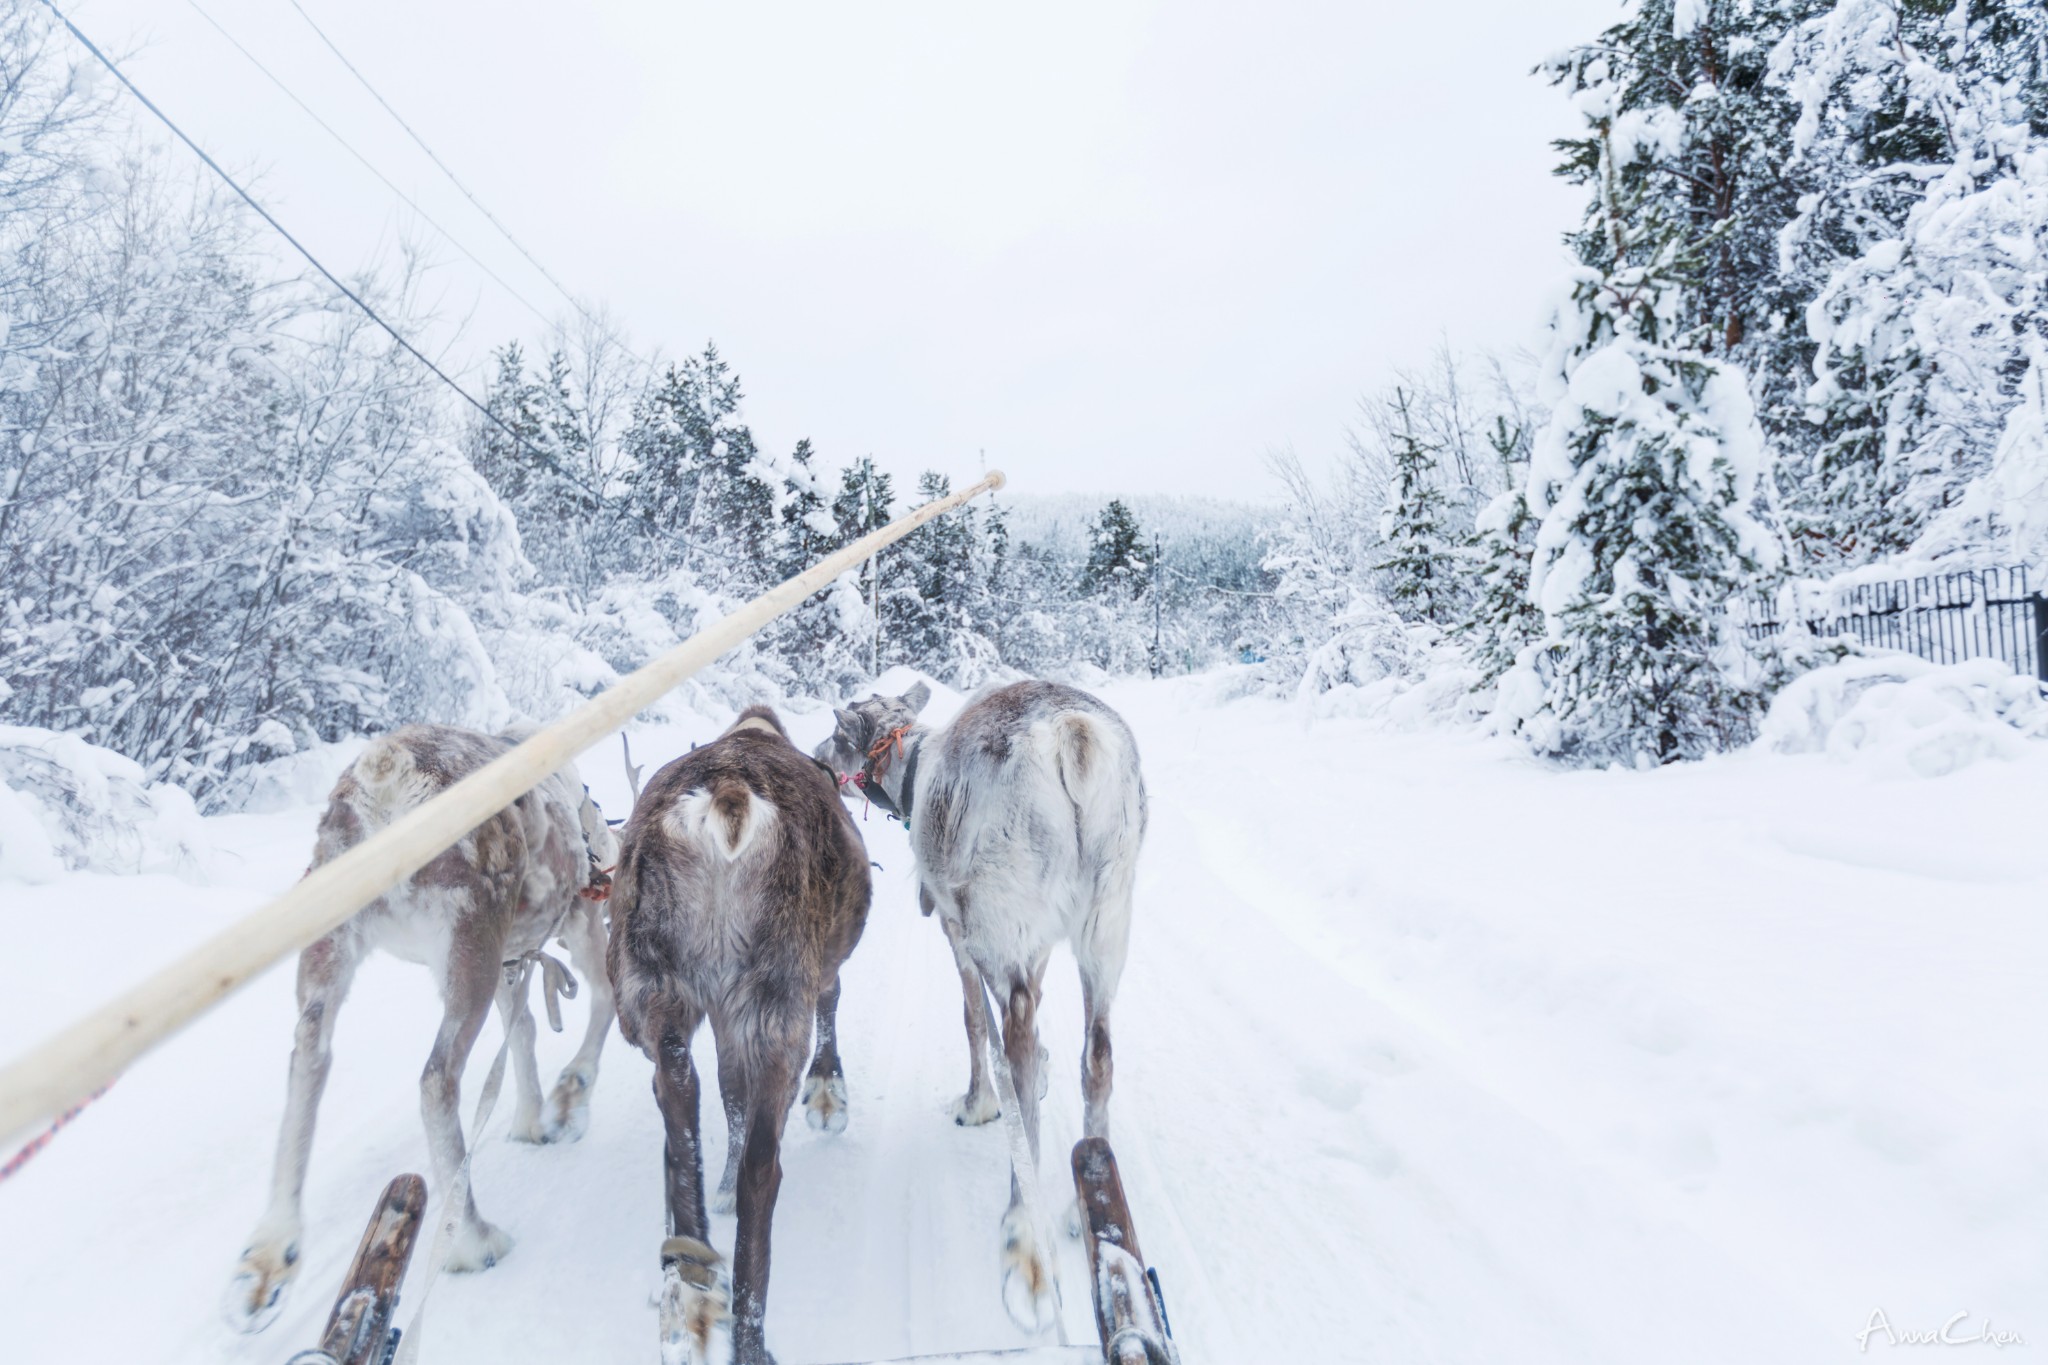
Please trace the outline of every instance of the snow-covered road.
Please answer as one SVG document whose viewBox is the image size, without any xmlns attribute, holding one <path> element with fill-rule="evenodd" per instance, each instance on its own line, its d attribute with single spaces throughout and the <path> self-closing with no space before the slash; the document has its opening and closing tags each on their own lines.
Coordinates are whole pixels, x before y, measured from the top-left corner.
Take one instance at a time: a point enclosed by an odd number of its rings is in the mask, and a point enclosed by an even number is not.
<svg viewBox="0 0 2048 1365">
<path fill-rule="evenodd" d="M 1890 779 L 1824 759 L 1749 755 L 1655 773 L 1559 774 L 1467 736 L 1389 734 L 1255 700 L 1211 705 L 1212 679 L 1109 688 L 1140 738 L 1154 801 L 1132 955 L 1116 1015 L 1115 1138 L 1148 1256 L 1160 1269 L 1188 1365 L 1290 1361 L 1847 1361 L 1876 1310 L 1900 1330 L 1938 1328 L 1956 1313 L 2048 1343 L 2048 1132 L 2040 1054 L 2048 1037 L 2048 843 L 2039 832 L 2048 758 L 1983 763 L 1937 781 Z M 438 1008 L 418 969 L 379 959 L 364 969 L 342 1018 L 307 1198 L 306 1268 L 287 1314 L 261 1338 L 235 1338 L 214 1306 L 262 1195 L 282 1094 L 291 1016 L 289 968 L 278 969 L 140 1065 L 0 1194 L 0 1280 L 10 1361 L 272 1362 L 311 1342 L 378 1188 L 423 1161 L 415 1079 Z M 841 1021 L 853 1123 L 836 1139 L 789 1128 L 768 1337 L 785 1365 L 1021 1345 L 997 1298 L 994 1231 L 1007 1194 L 1002 1130 L 955 1128 L 946 1109 L 967 1078 L 957 981 L 941 934 L 916 913 L 904 836 L 876 815 L 864 827 L 882 871 L 868 933 L 847 971 Z M 427 1363 L 653 1359 L 660 1141 L 646 1063 L 613 1040 L 583 1142 L 535 1149 L 488 1137 L 475 1162 L 478 1206 L 519 1240 L 492 1272 L 441 1281 L 422 1347 Z M 227 851 L 213 885 L 84 875 L 43 887 L 0 886 L 0 1055 L 8 1054 L 290 881 L 307 856 L 312 810 L 214 821 Z M 1046 1125 L 1050 1189 L 1078 1132 L 1079 990 L 1056 957 L 1043 1016 L 1055 1063 Z M 1080 1251 L 1065 1260 L 1068 1331 L 1088 1333 Z M 602 752 L 586 773 L 616 811 L 624 782 Z M 643 759 L 715 729 L 646 734 Z M 542 1036 L 544 1075 L 572 1050 L 570 1033 Z M 496 1046 L 495 1022 L 472 1060 L 472 1088 Z M 706 1106 L 709 1148 L 722 1151 L 722 1118 Z"/>
</svg>

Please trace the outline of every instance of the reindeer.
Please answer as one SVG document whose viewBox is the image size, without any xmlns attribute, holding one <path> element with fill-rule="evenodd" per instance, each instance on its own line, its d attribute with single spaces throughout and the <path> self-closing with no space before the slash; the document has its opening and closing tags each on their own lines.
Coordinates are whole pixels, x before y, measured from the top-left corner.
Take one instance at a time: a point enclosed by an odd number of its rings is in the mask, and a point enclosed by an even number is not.
<svg viewBox="0 0 2048 1365">
<path fill-rule="evenodd" d="M 939 915 L 961 971 L 971 1063 L 969 1091 L 954 1109 L 957 1123 L 985 1122 L 998 1112 L 982 1057 L 989 1033 L 983 983 L 1002 1014 L 1002 1048 L 1035 1169 L 1039 1150 L 1039 1102 L 1046 1092 L 1035 1020 L 1047 958 L 1054 943 L 1068 941 L 1079 968 L 1087 1022 L 1081 1069 L 1086 1135 L 1108 1137 L 1112 1069 L 1109 1015 L 1126 956 L 1136 862 L 1146 822 L 1146 798 L 1135 740 L 1120 716 L 1097 699 L 1072 687 L 1028 680 L 984 692 L 941 731 L 915 722 L 931 693 L 921 682 L 899 697 L 876 696 L 835 712 L 836 728 L 815 756 L 908 825 L 924 911 Z M 1041 1247 L 1021 1175 L 1013 1166 L 1011 1202 L 1002 1222 L 1003 1299 L 1013 1318 L 1029 1330 L 1042 1330 L 1055 1311 L 1049 1249 Z"/>
<path fill-rule="evenodd" d="M 809 1126 L 835 1134 L 847 1125 L 847 1093 L 834 1032 L 840 969 L 862 934 L 870 901 L 869 863 L 860 835 L 828 772 L 794 746 L 773 710 L 751 706 L 722 737 L 666 765 L 650 781 L 625 829 L 612 898 L 610 969 L 622 1034 L 655 1061 L 654 1093 L 666 1127 L 665 1166 L 669 1237 L 662 1246 L 661 1334 L 664 1365 L 708 1359 L 716 1336 L 728 1334 L 737 1365 L 773 1365 L 763 1337 L 772 1219 L 781 1180 L 779 1153 L 785 1117 L 796 1097 L 814 1014 L 819 1042 L 801 1091 Z M 716 1045 L 719 1087 L 728 1121 L 727 1163 L 719 1188 L 721 1211 L 737 1206 L 738 1228 L 730 1278 L 708 1240 L 699 1127 L 699 1082 L 690 1051 L 692 1036 L 708 1014 Z"/>
<path fill-rule="evenodd" d="M 421 1104 L 435 1186 L 462 1207 L 446 1268 L 458 1271 L 486 1270 L 509 1252 L 513 1238 L 479 1216 L 467 1181 L 458 1105 L 462 1070 L 494 999 L 507 1030 L 517 1095 L 510 1136 L 534 1143 L 578 1138 L 584 1129 L 600 1051 L 614 1013 L 606 976 L 601 865 L 613 860 L 617 843 L 572 768 L 563 768 L 300 954 L 297 988 L 299 1011 L 269 1202 L 236 1269 L 223 1307 L 231 1326 L 257 1332 L 277 1317 L 299 1265 L 302 1195 L 319 1101 L 329 1071 L 335 1019 L 358 965 L 374 947 L 428 967 L 440 990 L 445 1012 L 421 1078 Z M 318 827 L 312 867 L 323 865 L 509 750 L 516 740 L 440 725 L 415 725 L 375 739 L 339 779 Z M 542 1107 L 526 984 L 531 963 L 541 961 L 549 1016 L 559 1030 L 555 994 L 574 995 L 574 979 L 540 949 L 558 934 L 593 993 L 585 1040 Z"/>
</svg>

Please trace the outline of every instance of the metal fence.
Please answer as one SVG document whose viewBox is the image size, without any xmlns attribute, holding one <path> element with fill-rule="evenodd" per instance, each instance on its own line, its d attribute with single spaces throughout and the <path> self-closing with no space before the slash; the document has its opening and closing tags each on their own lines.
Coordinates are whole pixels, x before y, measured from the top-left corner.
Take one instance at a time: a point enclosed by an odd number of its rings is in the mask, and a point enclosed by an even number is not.
<svg viewBox="0 0 2048 1365">
<path fill-rule="evenodd" d="M 2025 567 L 1974 570 L 1862 585 L 1838 592 L 1823 612 L 1803 622 L 1817 637 L 1851 637 L 1867 647 L 1901 650 L 1940 664 L 1995 657 L 2022 674 L 2048 680 L 2048 596 L 2031 592 Z M 1787 602 L 1766 596 L 1750 604 L 1742 629 L 1752 640 L 1768 640 L 1786 630 Z"/>
</svg>

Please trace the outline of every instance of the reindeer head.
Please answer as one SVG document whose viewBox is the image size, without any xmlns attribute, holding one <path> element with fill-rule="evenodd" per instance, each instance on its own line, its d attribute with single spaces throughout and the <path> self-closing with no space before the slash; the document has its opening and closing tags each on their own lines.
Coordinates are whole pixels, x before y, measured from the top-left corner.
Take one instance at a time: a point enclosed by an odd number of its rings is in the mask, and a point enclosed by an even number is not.
<svg viewBox="0 0 2048 1365">
<path fill-rule="evenodd" d="M 887 761 L 874 755 L 878 745 L 887 737 L 912 725 L 917 715 L 930 700 L 930 688 L 921 681 L 900 696 L 886 697 L 876 694 L 847 708 L 835 708 L 836 727 L 832 735 L 815 749 L 813 757 L 833 770 L 845 788 L 855 774 L 863 774 L 863 780 L 872 780 L 876 765 Z"/>
<path fill-rule="evenodd" d="M 586 786 L 583 787 L 578 812 L 580 826 L 591 857 L 599 868 L 610 868 L 617 864 L 620 848 L 616 835 Z"/>
</svg>

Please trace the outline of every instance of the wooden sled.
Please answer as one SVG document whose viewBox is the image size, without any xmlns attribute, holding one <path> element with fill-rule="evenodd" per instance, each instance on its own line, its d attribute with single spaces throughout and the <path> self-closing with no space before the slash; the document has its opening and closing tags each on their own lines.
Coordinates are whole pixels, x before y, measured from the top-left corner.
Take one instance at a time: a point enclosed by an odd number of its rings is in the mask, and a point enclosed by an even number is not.
<svg viewBox="0 0 2048 1365">
<path fill-rule="evenodd" d="M 930 1355 L 849 1365 L 1180 1365 L 1180 1357 L 1172 1336 L 1158 1277 L 1144 1262 L 1112 1148 L 1104 1138 L 1085 1138 L 1074 1147 L 1072 1157 L 1075 1186 L 1086 1221 L 1084 1229 L 1099 1342 L 1098 1346 L 1036 1346 L 991 1352 Z"/>
<path fill-rule="evenodd" d="M 292 1355 L 286 1365 L 387 1365 L 396 1350 L 399 1332 L 392 1324 L 399 1292 L 427 1207 L 427 1188 L 420 1175 L 406 1174 L 393 1178 L 382 1194 L 342 1285 L 318 1347 Z"/>
</svg>

